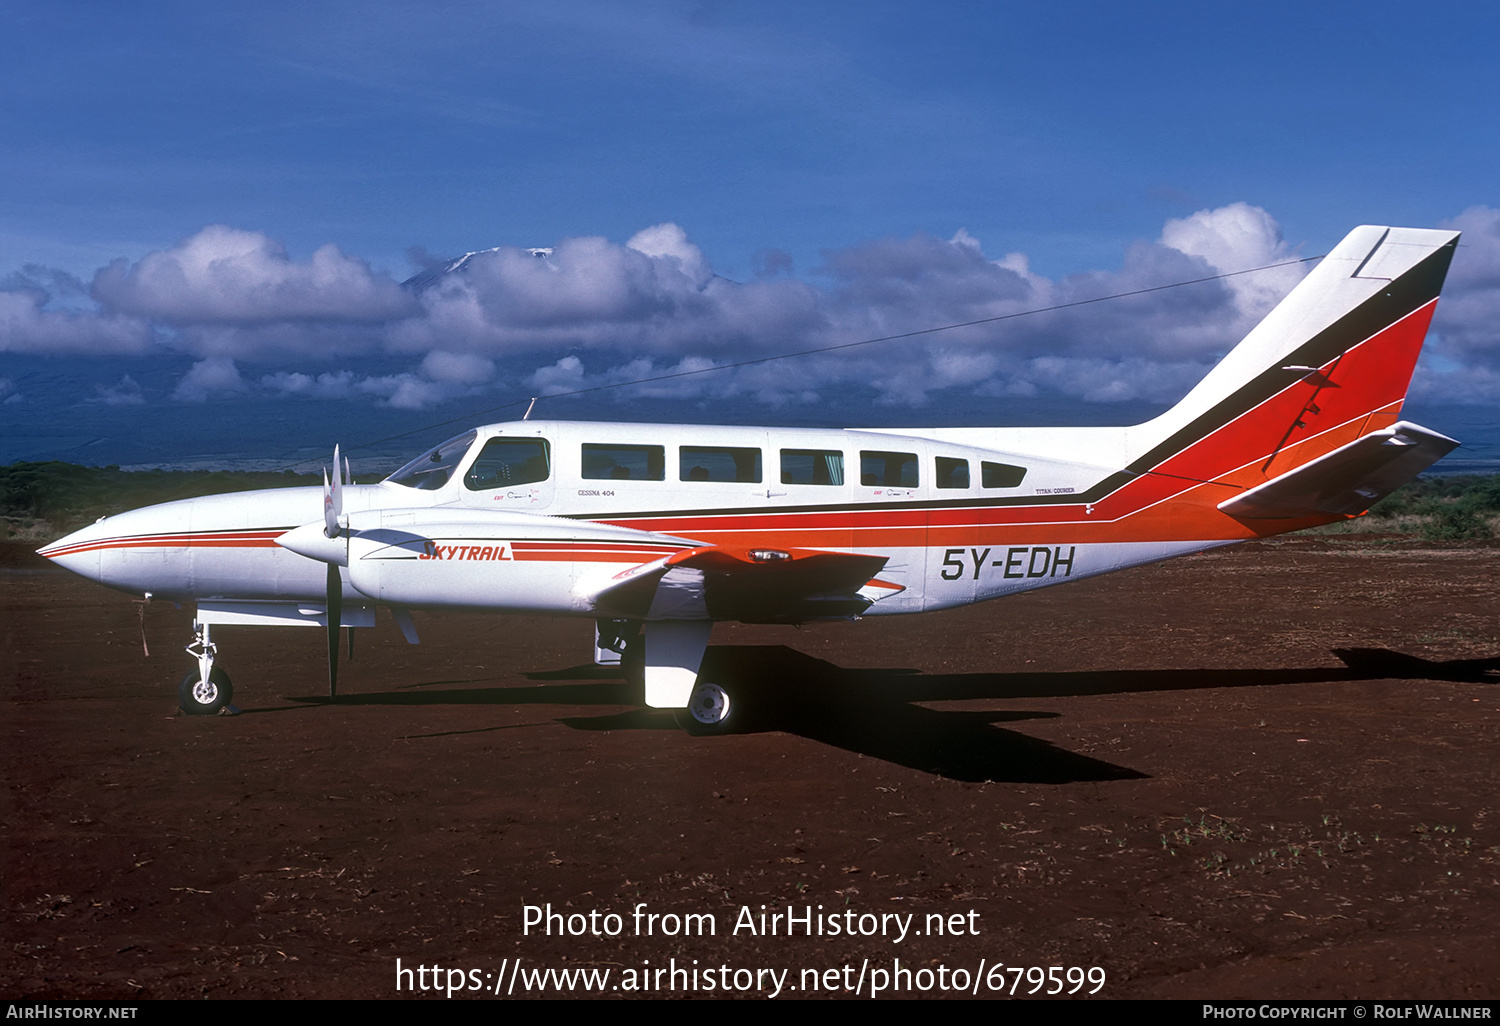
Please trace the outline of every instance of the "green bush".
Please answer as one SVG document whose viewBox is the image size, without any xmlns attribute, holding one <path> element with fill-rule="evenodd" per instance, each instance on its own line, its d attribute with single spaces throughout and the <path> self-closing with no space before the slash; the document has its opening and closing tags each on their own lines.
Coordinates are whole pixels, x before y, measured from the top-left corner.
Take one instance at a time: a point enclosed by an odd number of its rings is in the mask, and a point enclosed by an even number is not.
<svg viewBox="0 0 1500 1026">
<path fill-rule="evenodd" d="M 209 494 L 274 487 L 321 485 L 321 475 L 284 472 L 177 471 L 123 471 L 117 466 L 87 467 L 55 461 L 39 463 L 18 463 L 0 468 L 0 515 L 8 525 L 44 523 L 57 532 L 67 531 L 105 516 L 148 505 Z"/>
<path fill-rule="evenodd" d="M 1447 541 L 1488 539 L 1494 535 L 1489 522 L 1500 516 L 1500 475 L 1493 476 L 1422 477 L 1406 485 L 1372 507 L 1369 518 L 1377 523 L 1382 522 L 1392 531 L 1418 527 L 1423 537 L 1430 540 Z"/>
</svg>

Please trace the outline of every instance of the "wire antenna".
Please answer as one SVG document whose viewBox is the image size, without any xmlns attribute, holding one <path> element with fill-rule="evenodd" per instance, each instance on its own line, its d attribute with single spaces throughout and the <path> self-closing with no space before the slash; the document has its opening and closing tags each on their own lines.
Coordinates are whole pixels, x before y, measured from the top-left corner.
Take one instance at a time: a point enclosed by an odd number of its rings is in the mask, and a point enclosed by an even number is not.
<svg viewBox="0 0 1500 1026">
<path fill-rule="evenodd" d="M 994 323 L 1132 297 L 1321 260 L 1327 253 L 1187 280 L 961 322 L 751 359 L 595 386 L 550 394 L 547 398 L 563 398 L 726 371 L 801 357 L 845 350 L 878 343 L 918 337 L 963 328 Z M 526 399 L 510 402 L 350 447 L 348 451 L 368 448 L 402 438 L 458 423 L 473 423 L 476 419 L 521 405 Z M 522 420 L 527 418 L 539 397 L 533 397 Z M 315 460 L 307 459 L 283 468 L 290 470 Z"/>
</svg>

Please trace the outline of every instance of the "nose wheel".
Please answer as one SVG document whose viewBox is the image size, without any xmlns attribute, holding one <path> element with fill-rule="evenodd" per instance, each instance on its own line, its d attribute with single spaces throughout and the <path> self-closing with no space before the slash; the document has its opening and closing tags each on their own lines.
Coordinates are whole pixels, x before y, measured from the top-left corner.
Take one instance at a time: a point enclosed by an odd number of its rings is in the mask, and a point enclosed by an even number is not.
<svg viewBox="0 0 1500 1026">
<path fill-rule="evenodd" d="M 737 707 L 730 694 L 723 686 L 712 682 L 700 681 L 695 686 L 686 708 L 676 712 L 676 718 L 679 726 L 690 734 L 701 736 L 716 735 L 732 732 L 738 724 Z"/>
<path fill-rule="evenodd" d="M 214 715 L 229 704 L 232 697 L 232 684 L 226 672 L 219 667 L 214 666 L 205 680 L 196 665 L 188 671 L 179 685 L 179 701 L 181 709 L 190 715 Z"/>
</svg>

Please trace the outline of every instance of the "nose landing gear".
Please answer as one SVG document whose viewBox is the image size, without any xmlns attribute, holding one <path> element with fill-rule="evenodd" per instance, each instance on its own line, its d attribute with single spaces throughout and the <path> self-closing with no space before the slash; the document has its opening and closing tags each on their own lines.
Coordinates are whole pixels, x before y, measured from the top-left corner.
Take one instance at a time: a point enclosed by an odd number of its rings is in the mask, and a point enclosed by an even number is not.
<svg viewBox="0 0 1500 1026">
<path fill-rule="evenodd" d="M 210 640 L 209 624 L 194 620 L 194 641 L 184 650 L 195 659 L 196 665 L 187 672 L 179 686 L 179 702 L 181 710 L 190 715 L 214 715 L 229 706 L 233 691 L 230 679 L 225 671 L 215 665 L 216 645 Z"/>
</svg>

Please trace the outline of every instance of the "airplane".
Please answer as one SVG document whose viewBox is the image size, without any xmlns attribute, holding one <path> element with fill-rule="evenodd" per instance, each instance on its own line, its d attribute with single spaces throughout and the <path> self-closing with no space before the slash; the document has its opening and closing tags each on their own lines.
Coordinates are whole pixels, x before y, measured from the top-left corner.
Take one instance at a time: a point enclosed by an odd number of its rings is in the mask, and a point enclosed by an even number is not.
<svg viewBox="0 0 1500 1026">
<path fill-rule="evenodd" d="M 463 609 L 590 618 L 596 622 L 595 661 L 621 664 L 651 707 L 674 710 L 683 728 L 702 735 L 732 731 L 742 719 L 747 686 L 699 672 L 715 621 L 784 624 L 941 610 L 1357 516 L 1459 445 L 1454 439 L 1401 419 L 1399 413 L 1460 233 L 1366 225 L 1355 229 L 1177 404 L 1156 418 L 1132 426 L 899 429 L 820 429 L 517 420 L 475 428 L 424 453 L 376 485 L 354 485 L 337 449 L 323 486 L 261 490 L 176 501 L 110 516 L 38 550 L 53 562 L 117 590 L 196 606 L 191 666 L 178 691 L 186 713 L 216 714 L 233 696 L 209 630 L 227 625 L 321 625 L 328 635 L 330 698 L 336 698 L 339 627 L 373 627 L 377 606 L 388 607 L 410 643 L 418 641 L 411 610 Z"/>
</svg>

